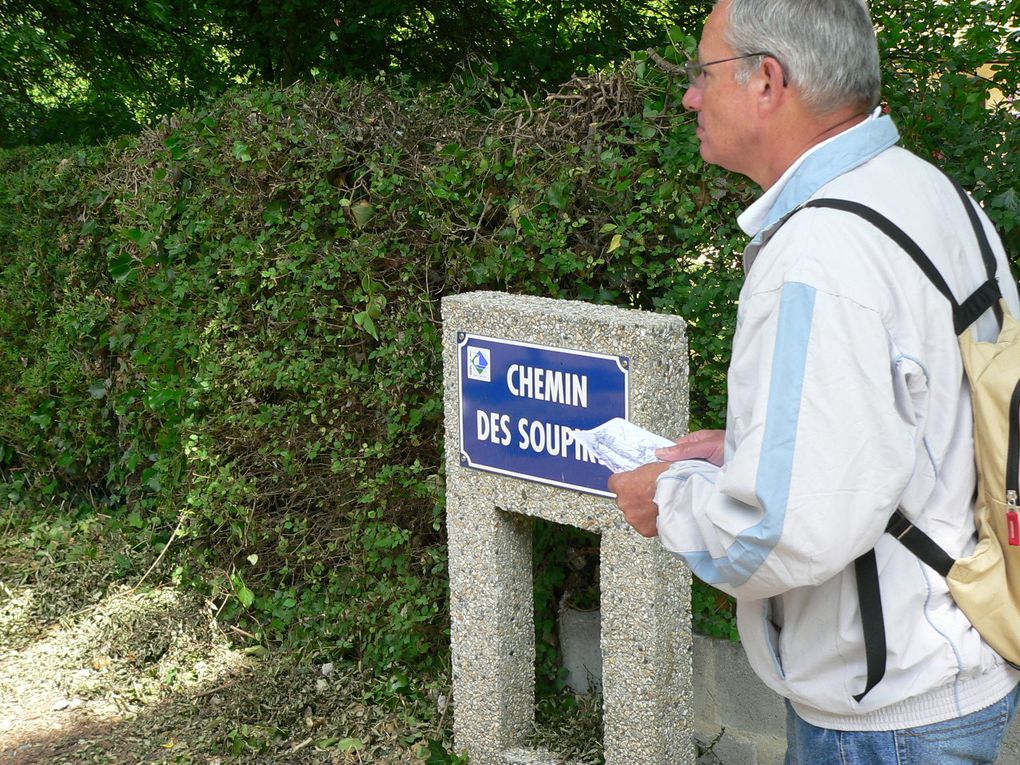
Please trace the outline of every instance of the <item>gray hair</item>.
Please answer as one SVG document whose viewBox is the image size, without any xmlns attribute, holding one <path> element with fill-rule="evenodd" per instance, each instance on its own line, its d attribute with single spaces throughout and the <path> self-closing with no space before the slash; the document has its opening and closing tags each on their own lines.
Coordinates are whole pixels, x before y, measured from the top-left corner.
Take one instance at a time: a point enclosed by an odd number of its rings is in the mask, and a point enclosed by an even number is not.
<svg viewBox="0 0 1020 765">
<path fill-rule="evenodd" d="M 880 97 L 880 76 L 877 40 L 865 0 L 730 0 L 727 42 L 738 56 L 766 50 L 782 64 L 788 83 L 798 88 L 806 104 L 816 113 L 823 114 L 849 104 L 869 110 L 878 104 Z M 746 82 L 757 62 L 752 58 L 738 74 Z"/>
</svg>

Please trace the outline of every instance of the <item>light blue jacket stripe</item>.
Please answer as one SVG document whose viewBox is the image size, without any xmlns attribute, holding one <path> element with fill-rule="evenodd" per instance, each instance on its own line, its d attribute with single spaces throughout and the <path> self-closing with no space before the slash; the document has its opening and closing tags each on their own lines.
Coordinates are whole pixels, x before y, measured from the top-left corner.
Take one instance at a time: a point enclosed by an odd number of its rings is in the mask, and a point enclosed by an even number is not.
<svg viewBox="0 0 1020 765">
<path fill-rule="evenodd" d="M 734 545 L 740 551 L 735 555 L 731 548 L 729 554 L 742 583 L 756 571 L 778 541 L 784 526 L 794 465 L 795 449 L 816 293 L 814 288 L 806 284 L 793 282 L 783 286 L 764 432 L 758 469 L 756 491 L 764 511 L 762 520 L 739 535 Z"/>
<path fill-rule="evenodd" d="M 708 552 L 700 551 L 690 551 L 681 553 L 673 552 L 676 556 L 682 558 L 694 574 L 705 583 L 712 585 L 724 584 L 728 582 L 718 565 L 719 560 L 712 558 Z"/>
<path fill-rule="evenodd" d="M 758 240 L 762 233 L 810 198 L 825 184 L 868 161 L 898 142 L 900 134 L 889 116 L 882 116 L 862 124 L 857 128 L 844 134 L 810 154 L 787 181 L 769 211 L 754 241 Z"/>
<path fill-rule="evenodd" d="M 725 582 L 733 586 L 741 586 L 757 571 L 778 542 L 784 527 L 794 463 L 796 439 L 816 294 L 815 289 L 806 284 L 793 282 L 785 285 L 782 291 L 765 427 L 757 476 L 756 493 L 762 505 L 763 517 L 759 522 L 739 533 L 723 558 L 713 558 L 706 552 L 684 552 L 680 554 L 699 578 L 710 584 Z"/>
<path fill-rule="evenodd" d="M 868 121 L 836 138 L 812 152 L 785 183 L 765 218 L 762 226 L 745 249 L 743 257 L 745 270 L 750 268 L 762 244 L 770 234 L 773 226 L 809 199 L 825 185 L 834 179 L 865 163 L 898 142 L 900 134 L 889 116 L 882 116 Z"/>
</svg>

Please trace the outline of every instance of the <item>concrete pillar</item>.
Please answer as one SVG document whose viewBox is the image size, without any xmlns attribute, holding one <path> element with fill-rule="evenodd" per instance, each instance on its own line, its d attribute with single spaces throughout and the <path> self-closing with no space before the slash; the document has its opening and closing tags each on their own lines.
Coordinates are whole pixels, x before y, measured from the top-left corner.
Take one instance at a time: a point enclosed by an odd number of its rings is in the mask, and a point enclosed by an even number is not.
<svg viewBox="0 0 1020 765">
<path fill-rule="evenodd" d="M 527 740 L 534 723 L 534 629 L 530 518 L 538 517 L 600 534 L 604 741 L 606 765 L 681 765 L 694 762 L 689 591 L 690 572 L 654 540 L 646 540 L 629 529 L 606 491 L 565 488 L 572 481 L 568 464 L 558 485 L 508 474 L 498 466 L 472 467 L 471 458 L 462 453 L 462 346 L 466 336 L 620 357 L 620 368 L 627 370 L 627 419 L 668 437 L 683 435 L 687 427 L 687 361 L 682 318 L 576 302 L 490 293 L 474 293 L 444 298 L 444 400 L 446 416 L 447 518 L 449 543 L 455 746 L 470 755 L 472 765 L 536 765 L 559 762 L 555 754 L 528 749 Z"/>
</svg>

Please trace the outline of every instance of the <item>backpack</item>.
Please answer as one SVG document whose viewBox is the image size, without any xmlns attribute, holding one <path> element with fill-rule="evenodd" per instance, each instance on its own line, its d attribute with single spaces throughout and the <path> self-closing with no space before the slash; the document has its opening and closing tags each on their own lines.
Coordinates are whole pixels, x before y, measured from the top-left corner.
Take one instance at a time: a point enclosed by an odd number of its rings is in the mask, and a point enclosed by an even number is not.
<svg viewBox="0 0 1020 765">
<path fill-rule="evenodd" d="M 908 254 L 951 305 L 973 406 L 978 486 L 975 516 L 977 544 L 970 557 L 954 559 L 897 509 L 885 529 L 927 565 L 946 578 L 952 598 L 986 642 L 1013 667 L 1020 669 L 1020 498 L 1020 334 L 1020 322 L 1010 314 L 995 277 L 996 261 L 973 203 L 955 180 L 950 178 L 968 212 L 986 268 L 987 281 L 960 304 L 940 274 L 919 246 L 890 220 L 863 204 L 846 200 L 825 198 L 807 201 L 802 207 L 830 207 L 860 216 L 889 236 Z M 854 561 L 865 646 L 867 675 L 865 691 L 853 697 L 859 702 L 883 678 L 886 662 L 885 630 L 876 560 L 873 549 Z M 995 342 L 978 342 L 970 326 L 987 310 L 995 311 L 1001 330 Z"/>
</svg>

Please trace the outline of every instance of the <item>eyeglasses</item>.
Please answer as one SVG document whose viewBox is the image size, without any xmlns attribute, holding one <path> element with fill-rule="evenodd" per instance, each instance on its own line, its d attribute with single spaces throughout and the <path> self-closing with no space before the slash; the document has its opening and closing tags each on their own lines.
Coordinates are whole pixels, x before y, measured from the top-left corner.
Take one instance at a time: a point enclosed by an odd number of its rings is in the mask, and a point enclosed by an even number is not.
<svg viewBox="0 0 1020 765">
<path fill-rule="evenodd" d="M 707 67 L 721 63 L 755 57 L 768 56 L 777 59 L 772 53 L 761 51 L 722 59 L 704 63 L 700 63 L 692 60 L 683 65 L 683 69 L 688 79 L 690 85 L 697 85 L 705 73 Z M 786 83 L 785 67 L 784 69 L 784 86 Z M 783 67 L 781 61 L 779 66 Z"/>
</svg>

